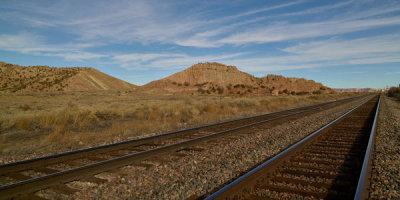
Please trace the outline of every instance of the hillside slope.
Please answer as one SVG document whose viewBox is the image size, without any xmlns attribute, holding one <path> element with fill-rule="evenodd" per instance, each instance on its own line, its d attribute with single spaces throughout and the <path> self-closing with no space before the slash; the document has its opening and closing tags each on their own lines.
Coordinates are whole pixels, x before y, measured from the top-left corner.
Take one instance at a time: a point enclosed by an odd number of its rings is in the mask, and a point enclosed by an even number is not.
<svg viewBox="0 0 400 200">
<path fill-rule="evenodd" d="M 134 90 L 138 87 L 131 84 L 103 73 L 95 69 L 91 68 L 74 67 L 68 68 L 59 68 L 44 66 L 37 66 L 27 67 L 0 62 L 0 92 L 6 93 L 9 92 L 38 92 L 61 91 L 85 91 L 108 90 L 112 90 L 129 91 Z"/>
<path fill-rule="evenodd" d="M 150 82 L 142 87 L 145 90 L 154 92 L 173 93 L 225 94 L 228 95 L 258 95 L 265 94 L 269 95 L 300 94 L 313 93 L 317 94 L 322 93 L 333 93 L 333 90 L 318 83 L 312 80 L 307 80 L 303 78 L 289 78 L 277 75 L 269 75 L 259 78 L 241 71 L 234 66 L 229 66 L 218 63 L 201 63 L 192 66 L 180 72 L 174 74 L 163 79 Z"/>
</svg>

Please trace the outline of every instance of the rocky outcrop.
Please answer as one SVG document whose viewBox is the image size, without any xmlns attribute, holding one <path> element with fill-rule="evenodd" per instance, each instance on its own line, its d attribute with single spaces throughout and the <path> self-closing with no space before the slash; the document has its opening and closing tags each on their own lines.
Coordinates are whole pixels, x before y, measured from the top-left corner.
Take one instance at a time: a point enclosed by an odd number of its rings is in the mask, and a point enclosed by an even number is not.
<svg viewBox="0 0 400 200">
<path fill-rule="evenodd" d="M 315 94 L 333 92 L 335 92 L 329 88 L 324 86 L 320 83 L 302 78 L 289 78 L 278 75 L 267 75 L 266 77 L 258 78 L 239 70 L 234 66 L 229 66 L 218 63 L 201 63 L 192 66 L 182 71 L 160 80 L 153 81 L 143 86 L 144 90 L 156 92 L 175 93 L 181 93 L 188 92 L 193 94 L 197 93 L 204 94 L 244 95 L 289 95 L 313 93 Z"/>
<path fill-rule="evenodd" d="M 248 85 L 254 84 L 256 82 L 257 78 L 251 75 L 244 72 L 240 71 L 234 66 L 229 66 L 218 63 L 200 63 L 186 69 L 182 71 L 165 78 L 167 80 L 174 81 L 178 83 L 187 82 L 192 85 L 205 83 L 207 82 L 211 82 L 217 85 L 226 85 L 231 84 L 240 83 Z"/>
<path fill-rule="evenodd" d="M 327 90 L 331 91 L 331 89 L 322 85 L 321 83 L 318 83 L 312 80 L 308 80 L 303 78 L 290 78 L 279 75 L 276 75 L 270 74 L 265 77 L 260 78 L 262 79 L 262 85 L 264 85 L 269 88 L 273 89 L 272 92 L 274 94 L 284 93 L 289 94 L 310 93 L 320 91 L 322 93 L 327 91 Z"/>
</svg>

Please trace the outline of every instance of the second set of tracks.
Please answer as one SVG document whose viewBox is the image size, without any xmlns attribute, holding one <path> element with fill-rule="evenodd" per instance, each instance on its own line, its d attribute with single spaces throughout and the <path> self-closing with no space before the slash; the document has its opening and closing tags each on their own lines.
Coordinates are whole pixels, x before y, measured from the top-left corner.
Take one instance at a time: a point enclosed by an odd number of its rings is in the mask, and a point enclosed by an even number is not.
<svg viewBox="0 0 400 200">
<path fill-rule="evenodd" d="M 0 186 L 0 199 L 8 199 L 30 197 L 35 196 L 35 192 L 45 189 L 50 188 L 58 192 L 67 194 L 75 192 L 64 183 L 81 180 L 85 181 L 99 183 L 106 181 L 95 177 L 94 175 L 128 165 L 144 165 L 143 161 L 156 158 L 166 154 L 178 155 L 190 150 L 195 150 L 204 143 L 217 142 L 222 137 L 229 139 L 234 139 L 238 136 L 248 134 L 246 131 L 250 128 L 254 129 L 270 127 L 303 117 L 308 114 L 319 112 L 349 102 L 362 97 L 357 97 L 296 108 L 267 114 L 225 122 L 179 131 L 152 136 L 108 145 L 101 146 L 69 152 L 33 159 L 0 165 L 0 178 L 9 180 L 7 184 Z M 63 165 L 65 169 L 61 170 L 55 166 Z"/>
</svg>

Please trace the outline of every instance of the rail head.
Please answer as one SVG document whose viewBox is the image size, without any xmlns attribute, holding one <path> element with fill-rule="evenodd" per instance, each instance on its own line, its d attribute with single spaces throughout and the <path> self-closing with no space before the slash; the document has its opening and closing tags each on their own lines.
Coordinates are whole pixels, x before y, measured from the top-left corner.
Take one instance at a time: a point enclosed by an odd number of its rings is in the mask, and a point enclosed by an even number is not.
<svg viewBox="0 0 400 200">
<path fill-rule="evenodd" d="M 280 158 L 287 153 L 311 138 L 322 131 L 323 130 L 349 114 L 355 110 L 360 107 L 373 98 L 374 97 L 372 97 L 365 100 L 355 107 L 340 116 L 319 129 L 310 134 L 301 140 L 292 145 L 265 162 L 241 176 L 232 182 L 217 191 L 204 199 L 207 200 L 212 200 L 222 195 L 229 190 L 238 184 L 244 181 L 248 178 L 276 160 Z"/>
<path fill-rule="evenodd" d="M 363 163 L 362 168 L 359 179 L 355 194 L 354 199 L 355 200 L 367 199 L 368 194 L 367 193 L 367 187 L 368 187 L 366 183 L 368 180 L 368 171 L 369 171 L 371 155 L 373 146 L 374 136 L 376 131 L 376 127 L 379 111 L 381 97 L 380 95 L 378 102 L 376 110 L 374 119 L 373 124 L 369 138 L 367 147 Z"/>
</svg>

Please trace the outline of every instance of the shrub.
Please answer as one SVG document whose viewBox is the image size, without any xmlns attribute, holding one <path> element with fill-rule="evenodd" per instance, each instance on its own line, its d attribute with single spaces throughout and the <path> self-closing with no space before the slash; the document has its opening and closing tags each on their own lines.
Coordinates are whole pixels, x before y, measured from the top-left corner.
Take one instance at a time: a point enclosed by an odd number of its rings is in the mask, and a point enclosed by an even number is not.
<svg viewBox="0 0 400 200">
<path fill-rule="evenodd" d="M 189 82 L 184 82 L 184 86 L 189 86 L 190 85 Z"/>
<path fill-rule="evenodd" d="M 213 87 L 212 86 L 211 90 L 214 94 L 216 91 L 217 90 Z"/>
<path fill-rule="evenodd" d="M 309 92 L 303 91 L 299 92 L 296 92 L 296 95 L 304 95 L 309 94 Z"/>
<path fill-rule="evenodd" d="M 22 116 L 22 117 L 17 118 L 15 122 L 15 127 L 19 130 L 29 130 L 31 126 L 32 123 L 32 119 L 34 118 L 26 116 Z"/>
<path fill-rule="evenodd" d="M 388 92 L 388 96 L 391 97 L 395 97 L 400 99 L 400 87 L 391 87 Z"/>
<path fill-rule="evenodd" d="M 200 87 L 201 87 L 207 84 L 209 82 L 205 82 L 200 84 L 195 84 L 195 86 Z"/>
<path fill-rule="evenodd" d="M 283 93 L 289 94 L 289 92 L 286 88 L 285 90 L 284 88 Z"/>
<path fill-rule="evenodd" d="M 19 108 L 20 109 L 26 111 L 32 109 L 29 105 L 25 104 L 24 105 L 20 105 Z"/>
<path fill-rule="evenodd" d="M 220 86 L 217 88 L 218 94 L 223 94 L 224 92 L 224 88 Z"/>
<path fill-rule="evenodd" d="M 206 93 L 205 92 L 205 90 L 201 88 L 198 88 L 198 92 L 202 94 Z"/>
<path fill-rule="evenodd" d="M 318 95 L 323 93 L 319 90 L 315 90 L 317 91 L 313 91 L 312 93 Z"/>
</svg>

